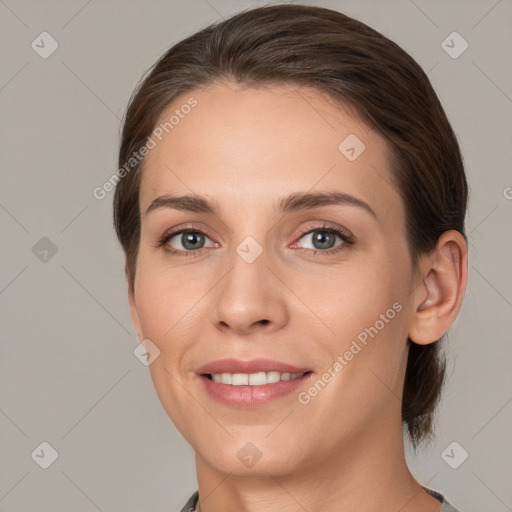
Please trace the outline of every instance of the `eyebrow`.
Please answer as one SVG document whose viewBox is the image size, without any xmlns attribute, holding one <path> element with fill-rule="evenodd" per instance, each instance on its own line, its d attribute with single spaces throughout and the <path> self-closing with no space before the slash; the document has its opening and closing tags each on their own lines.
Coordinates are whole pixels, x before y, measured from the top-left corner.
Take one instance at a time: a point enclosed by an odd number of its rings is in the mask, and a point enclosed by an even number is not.
<svg viewBox="0 0 512 512">
<path fill-rule="evenodd" d="M 377 216 L 373 209 L 363 200 L 349 194 L 340 192 L 318 192 L 314 193 L 304 192 L 295 192 L 281 199 L 274 208 L 277 213 L 283 214 L 295 211 L 314 209 L 318 207 L 330 205 L 346 205 L 355 206 L 363 209 L 370 213 L 375 219 Z M 216 201 L 211 201 L 204 196 L 194 195 L 173 196 L 167 194 L 158 197 L 154 199 L 146 210 L 144 215 L 161 208 L 167 208 L 199 213 L 206 213 L 214 215 L 218 215 L 220 211 L 220 207 Z"/>
</svg>

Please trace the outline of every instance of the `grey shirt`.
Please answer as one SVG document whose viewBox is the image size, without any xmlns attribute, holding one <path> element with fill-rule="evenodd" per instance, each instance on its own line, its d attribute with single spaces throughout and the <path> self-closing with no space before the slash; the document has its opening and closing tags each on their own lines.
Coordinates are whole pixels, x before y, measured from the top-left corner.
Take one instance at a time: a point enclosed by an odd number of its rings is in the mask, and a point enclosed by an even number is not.
<svg viewBox="0 0 512 512">
<path fill-rule="evenodd" d="M 442 505 L 439 512 L 460 512 L 447 502 L 441 494 L 425 487 L 424 488 L 427 492 L 440 501 Z M 190 498 L 184 506 L 179 512 L 194 512 L 198 501 L 199 494 L 197 490 Z"/>
</svg>

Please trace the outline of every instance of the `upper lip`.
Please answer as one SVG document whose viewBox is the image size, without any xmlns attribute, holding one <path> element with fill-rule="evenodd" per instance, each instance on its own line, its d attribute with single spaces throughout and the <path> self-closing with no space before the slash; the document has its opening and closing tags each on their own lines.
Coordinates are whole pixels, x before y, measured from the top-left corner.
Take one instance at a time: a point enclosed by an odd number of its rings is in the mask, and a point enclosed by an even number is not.
<svg viewBox="0 0 512 512">
<path fill-rule="evenodd" d="M 242 360 L 229 358 L 212 361 L 202 366 L 195 371 L 199 374 L 244 373 L 250 374 L 252 373 L 276 371 L 283 373 L 305 373 L 312 370 L 307 368 L 303 368 L 295 366 L 279 361 L 267 359 L 262 359 Z"/>
</svg>

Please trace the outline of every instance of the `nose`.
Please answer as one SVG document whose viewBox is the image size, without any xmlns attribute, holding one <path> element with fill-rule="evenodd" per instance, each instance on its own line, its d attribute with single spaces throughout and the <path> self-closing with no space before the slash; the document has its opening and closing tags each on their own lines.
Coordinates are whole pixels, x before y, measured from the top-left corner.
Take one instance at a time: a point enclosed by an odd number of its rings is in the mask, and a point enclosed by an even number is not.
<svg viewBox="0 0 512 512">
<path fill-rule="evenodd" d="M 286 302 L 286 288 L 283 283 L 283 278 L 278 278 L 279 271 L 269 266 L 270 262 L 264 251 L 255 261 L 250 263 L 246 261 L 235 252 L 230 262 L 232 266 L 216 288 L 216 304 L 212 319 L 217 329 L 241 336 L 248 335 L 253 332 L 259 332 L 263 329 L 267 332 L 273 332 L 283 327 L 288 321 L 288 310 Z"/>
</svg>

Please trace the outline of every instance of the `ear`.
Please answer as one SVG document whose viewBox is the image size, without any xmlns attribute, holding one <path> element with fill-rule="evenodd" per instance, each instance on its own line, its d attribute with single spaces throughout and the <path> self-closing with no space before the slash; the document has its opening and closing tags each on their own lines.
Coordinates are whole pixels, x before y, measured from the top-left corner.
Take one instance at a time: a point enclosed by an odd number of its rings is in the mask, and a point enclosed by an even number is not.
<svg viewBox="0 0 512 512">
<path fill-rule="evenodd" d="M 417 344 L 424 345 L 437 341 L 444 335 L 455 320 L 461 308 L 468 277 L 467 244 L 463 236 L 458 231 L 448 230 L 441 235 L 434 250 L 423 258 L 420 263 L 422 282 L 413 292 L 413 302 L 414 310 L 409 329 L 409 338 Z"/>
<path fill-rule="evenodd" d="M 128 282 L 128 295 L 130 310 L 131 319 L 138 336 L 139 341 L 142 342 L 143 338 L 141 327 L 137 310 L 136 305 L 134 288 L 133 283 Z"/>
</svg>

